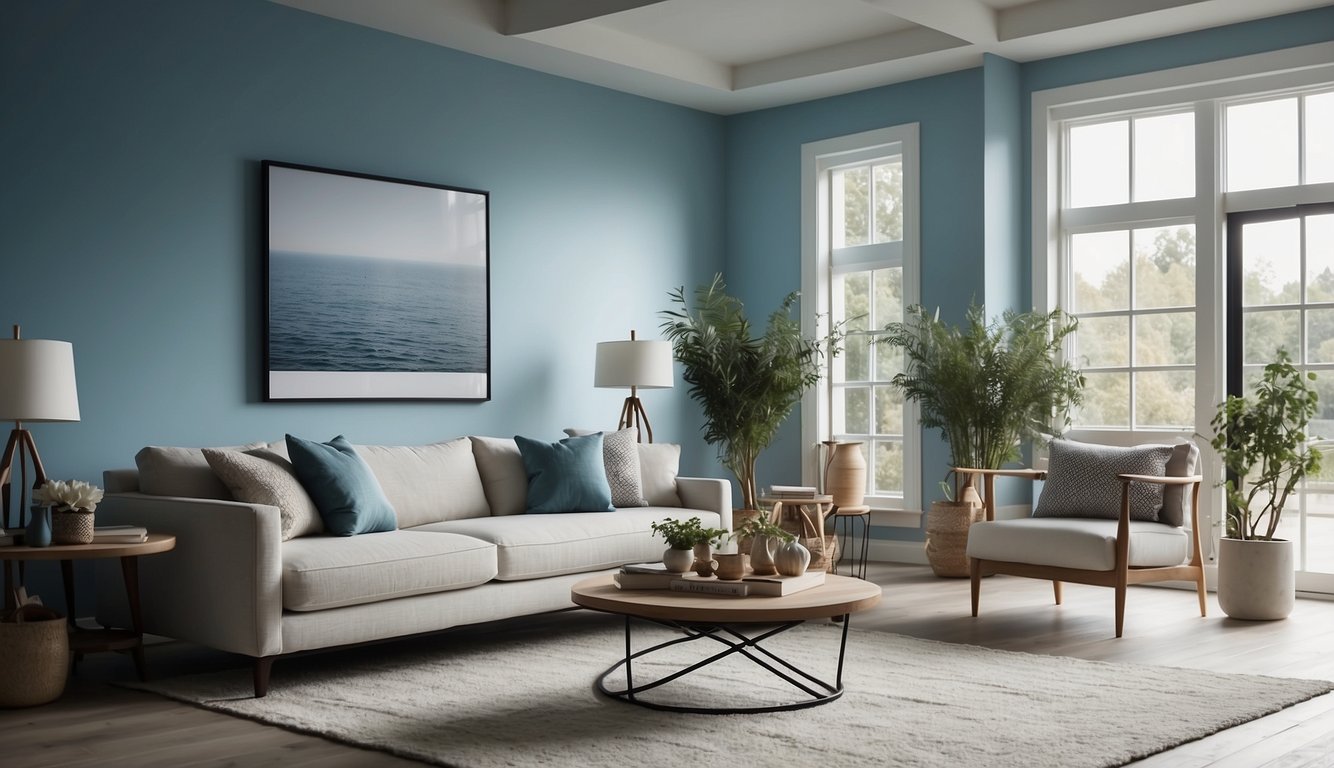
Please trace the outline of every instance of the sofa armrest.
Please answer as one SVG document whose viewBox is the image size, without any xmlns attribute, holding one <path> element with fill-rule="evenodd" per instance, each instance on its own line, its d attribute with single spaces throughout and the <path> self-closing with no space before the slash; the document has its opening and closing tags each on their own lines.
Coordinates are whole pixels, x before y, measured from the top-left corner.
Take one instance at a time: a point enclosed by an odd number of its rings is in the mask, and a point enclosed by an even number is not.
<svg viewBox="0 0 1334 768">
<path fill-rule="evenodd" d="M 281 555 L 280 515 L 277 507 L 236 502 L 146 495 L 139 493 L 108 494 L 96 511 L 98 525 L 131 524 L 176 536 L 175 550 L 139 559 L 139 579 L 144 629 L 149 633 L 190 641 L 221 650 L 259 657 L 282 652 Z M 129 626 L 123 583 L 117 561 L 99 561 L 97 618 L 106 625 Z"/>
<path fill-rule="evenodd" d="M 732 528 L 731 484 L 728 480 L 719 478 L 676 477 L 677 490 L 684 507 L 715 512 L 720 515 L 721 527 L 730 532 Z"/>
</svg>

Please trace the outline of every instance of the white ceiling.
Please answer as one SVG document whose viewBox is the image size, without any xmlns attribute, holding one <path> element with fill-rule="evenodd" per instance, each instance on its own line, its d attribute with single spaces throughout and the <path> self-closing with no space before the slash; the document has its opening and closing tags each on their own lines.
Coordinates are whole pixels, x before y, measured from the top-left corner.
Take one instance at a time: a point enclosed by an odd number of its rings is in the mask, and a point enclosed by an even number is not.
<svg viewBox="0 0 1334 768">
<path fill-rule="evenodd" d="M 391 0 L 272 0 L 277 3 L 565 77 L 717 113 L 730 114 L 828 96 L 978 66 L 986 52 L 1021 62 L 1137 41 L 1327 5 L 1326 0 Z"/>
</svg>

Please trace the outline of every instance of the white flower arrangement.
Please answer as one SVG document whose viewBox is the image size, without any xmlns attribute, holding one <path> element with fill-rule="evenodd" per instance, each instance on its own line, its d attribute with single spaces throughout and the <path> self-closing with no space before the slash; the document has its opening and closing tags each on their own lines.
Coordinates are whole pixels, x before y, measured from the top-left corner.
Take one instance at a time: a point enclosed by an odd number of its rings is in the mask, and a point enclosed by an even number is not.
<svg viewBox="0 0 1334 768">
<path fill-rule="evenodd" d="M 49 481 L 39 488 L 34 495 L 35 501 L 55 507 L 66 507 L 72 510 L 94 512 L 98 503 L 103 499 L 103 490 L 87 482 L 75 480 L 67 481 Z"/>
</svg>

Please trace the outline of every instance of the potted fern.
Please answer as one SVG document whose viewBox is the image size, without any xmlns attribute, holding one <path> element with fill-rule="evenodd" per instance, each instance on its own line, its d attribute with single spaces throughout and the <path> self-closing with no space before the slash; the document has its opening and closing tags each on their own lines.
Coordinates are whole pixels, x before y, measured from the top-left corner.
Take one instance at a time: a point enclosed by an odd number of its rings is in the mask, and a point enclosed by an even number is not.
<svg viewBox="0 0 1334 768">
<path fill-rule="evenodd" d="M 820 379 L 824 354 L 836 354 L 842 336 L 841 325 L 822 340 L 803 337 L 799 323 L 791 311 L 800 294 L 790 292 L 770 316 L 761 334 L 755 336 L 741 301 L 727 294 L 721 274 L 710 283 L 697 288 L 691 302 L 682 287 L 669 294 L 677 308 L 661 311 L 663 335 L 672 343 L 675 358 L 682 364 L 690 395 L 703 409 L 705 442 L 718 448 L 720 462 L 738 478 L 744 511 L 757 509 L 756 462 L 760 453 L 772 443 L 779 428 L 798 403 L 804 391 Z"/>
<path fill-rule="evenodd" d="M 891 382 L 909 399 L 919 404 L 921 426 L 939 429 L 949 446 L 951 466 L 995 470 L 1018 458 L 1024 441 L 1041 440 L 1069 425 L 1069 411 L 1082 401 L 1083 375 L 1062 356 L 1062 342 L 1077 328 L 1077 321 L 1059 310 L 1048 313 L 1006 311 L 998 318 L 987 321 L 983 307 L 971 305 L 961 327 L 948 324 L 920 306 L 909 307 L 904 322 L 887 324 L 882 342 L 904 351 L 904 368 Z M 959 501 L 934 502 L 927 518 L 927 556 L 938 576 L 968 576 L 968 563 L 963 551 L 968 526 L 979 516 L 978 498 L 971 475 L 964 479 Z"/>
<path fill-rule="evenodd" d="M 1220 540 L 1218 598 L 1221 607 L 1232 619 L 1271 620 L 1284 618 L 1291 612 L 1296 597 L 1293 542 L 1275 537 L 1284 507 L 1305 477 L 1320 471 L 1321 452 L 1308 444 L 1307 426 L 1319 409 L 1314 373 L 1303 373 L 1292 364 L 1289 353 L 1280 347 L 1275 361 L 1266 365 L 1250 396 L 1230 396 L 1219 406 L 1211 425 L 1215 435 L 1210 443 L 1222 461 L 1228 475 L 1223 481 L 1227 503 L 1225 536 Z"/>
</svg>

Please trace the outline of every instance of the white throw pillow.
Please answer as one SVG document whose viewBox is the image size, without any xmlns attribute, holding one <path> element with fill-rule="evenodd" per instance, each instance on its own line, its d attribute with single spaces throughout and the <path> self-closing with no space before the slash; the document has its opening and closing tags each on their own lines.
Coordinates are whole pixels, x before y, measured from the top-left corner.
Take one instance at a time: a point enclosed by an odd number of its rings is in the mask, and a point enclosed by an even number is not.
<svg viewBox="0 0 1334 768">
<path fill-rule="evenodd" d="M 521 454 L 514 439 L 477 436 L 469 437 L 491 515 L 495 516 L 522 514 L 526 511 L 527 495 L 527 477 Z"/>
<path fill-rule="evenodd" d="M 644 496 L 649 506 L 668 507 L 681 507 L 682 503 L 676 488 L 676 480 L 679 470 L 680 445 L 667 443 L 637 443 Z"/>
<path fill-rule="evenodd" d="M 274 506 L 279 509 L 281 518 L 281 537 L 282 541 L 324 531 L 322 521 L 315 505 L 296 477 L 291 462 L 266 448 L 255 449 L 244 453 L 232 450 L 204 448 L 201 453 L 216 476 L 226 486 L 237 501 Z"/>
</svg>

